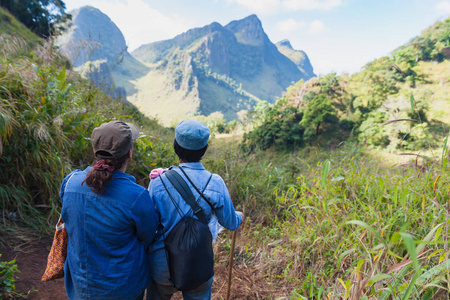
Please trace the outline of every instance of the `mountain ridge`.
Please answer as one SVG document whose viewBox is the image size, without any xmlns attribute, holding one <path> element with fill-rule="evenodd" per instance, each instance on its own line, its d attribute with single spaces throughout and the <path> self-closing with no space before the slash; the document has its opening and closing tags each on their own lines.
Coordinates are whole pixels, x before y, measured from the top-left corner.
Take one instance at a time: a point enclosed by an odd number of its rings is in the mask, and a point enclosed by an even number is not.
<svg viewBox="0 0 450 300">
<path fill-rule="evenodd" d="M 107 64 L 110 68 L 112 83 L 125 89 L 128 100 L 136 105 L 149 116 L 157 116 L 164 121 L 180 113 L 187 116 L 200 115 L 207 116 L 212 113 L 219 112 L 228 120 L 238 119 L 243 112 L 251 110 L 260 100 L 266 100 L 272 103 L 294 82 L 302 79 L 307 80 L 315 75 L 312 71 L 312 67 L 307 57 L 303 63 L 310 66 L 310 73 L 306 72 L 288 57 L 280 52 L 275 44 L 271 42 L 264 30 L 261 22 L 255 14 L 240 20 L 233 21 L 224 26 L 216 22 L 197 28 L 193 28 L 170 39 L 142 45 L 128 54 L 122 33 L 115 30 L 111 20 L 97 9 L 90 7 L 83 7 L 75 15 L 74 25 L 76 26 L 81 14 L 86 25 L 83 29 L 79 26 L 71 29 L 59 43 L 63 52 L 72 43 L 80 45 L 72 31 L 79 30 L 82 41 L 88 44 L 100 45 L 91 55 L 92 59 Z M 86 55 L 81 62 L 72 58 L 75 66 L 87 63 Z M 177 107 L 175 112 L 166 106 Z M 97 22 L 105 22 L 106 26 L 101 26 Z M 97 31 L 89 30 L 94 25 Z M 102 42 L 101 36 L 109 41 Z M 93 22 L 92 15 L 96 16 Z M 122 51 L 117 50 L 122 47 Z"/>
</svg>

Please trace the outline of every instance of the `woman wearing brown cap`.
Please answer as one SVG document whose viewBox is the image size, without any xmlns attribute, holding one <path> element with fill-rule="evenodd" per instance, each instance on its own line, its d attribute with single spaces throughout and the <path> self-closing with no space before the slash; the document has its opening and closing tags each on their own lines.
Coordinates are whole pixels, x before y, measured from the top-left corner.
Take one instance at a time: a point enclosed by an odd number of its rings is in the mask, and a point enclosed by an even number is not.
<svg viewBox="0 0 450 300">
<path fill-rule="evenodd" d="M 135 183 L 135 178 L 124 172 L 132 155 L 132 145 L 139 135 L 138 129 L 132 124 L 119 121 L 112 121 L 103 124 L 93 130 L 92 135 L 93 150 L 98 160 L 93 167 L 89 167 L 83 171 L 75 170 L 64 179 L 60 193 L 62 201 L 62 215 L 69 238 L 66 261 L 64 270 L 66 293 L 69 299 L 101 299 L 134 300 L 143 298 L 144 290 L 149 283 L 149 276 L 147 252 L 157 228 L 157 218 L 154 207 L 154 203 L 146 189 Z"/>
</svg>

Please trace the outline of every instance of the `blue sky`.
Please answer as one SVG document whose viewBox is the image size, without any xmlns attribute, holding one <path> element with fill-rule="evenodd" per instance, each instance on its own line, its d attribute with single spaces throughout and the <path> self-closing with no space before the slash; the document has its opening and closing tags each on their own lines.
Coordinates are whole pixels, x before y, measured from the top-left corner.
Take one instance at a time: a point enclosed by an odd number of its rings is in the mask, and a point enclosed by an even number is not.
<svg viewBox="0 0 450 300">
<path fill-rule="evenodd" d="M 310 58 L 316 74 L 326 74 L 334 71 L 340 74 L 344 72 L 354 73 L 360 70 L 365 64 L 374 59 L 388 54 L 396 48 L 406 43 L 436 21 L 442 20 L 450 16 L 450 0 L 65 0 L 68 11 L 88 4 L 99 9 L 110 17 L 122 31 L 131 51 L 143 44 L 171 38 L 191 28 L 204 26 L 215 21 L 225 25 L 234 20 L 242 19 L 251 14 L 257 14 L 270 40 L 275 43 L 283 39 L 289 39 L 295 49 L 304 50 Z"/>
</svg>

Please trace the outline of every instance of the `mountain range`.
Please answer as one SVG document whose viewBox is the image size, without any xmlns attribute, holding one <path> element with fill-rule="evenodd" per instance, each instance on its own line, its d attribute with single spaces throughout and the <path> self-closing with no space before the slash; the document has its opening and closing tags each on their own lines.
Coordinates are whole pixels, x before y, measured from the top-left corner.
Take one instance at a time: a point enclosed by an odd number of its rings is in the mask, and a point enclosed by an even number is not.
<svg viewBox="0 0 450 300">
<path fill-rule="evenodd" d="M 113 95 L 125 97 L 147 115 L 159 118 L 162 123 L 168 124 L 173 120 L 184 116 L 203 115 L 207 116 L 218 111 L 228 120 L 237 119 L 239 115 L 252 109 L 261 99 L 273 104 L 291 84 L 302 79 L 307 80 L 316 75 L 305 52 L 293 49 L 288 39 L 273 45 L 264 31 L 261 22 L 256 15 L 251 15 L 241 20 L 231 22 L 225 26 L 215 22 L 200 28 L 191 29 L 171 39 L 143 45 L 129 54 L 122 32 L 109 17 L 96 8 L 85 6 L 71 13 L 72 23 L 67 31 L 58 37 L 56 43 L 62 52 L 69 58 L 73 65 Z"/>
</svg>

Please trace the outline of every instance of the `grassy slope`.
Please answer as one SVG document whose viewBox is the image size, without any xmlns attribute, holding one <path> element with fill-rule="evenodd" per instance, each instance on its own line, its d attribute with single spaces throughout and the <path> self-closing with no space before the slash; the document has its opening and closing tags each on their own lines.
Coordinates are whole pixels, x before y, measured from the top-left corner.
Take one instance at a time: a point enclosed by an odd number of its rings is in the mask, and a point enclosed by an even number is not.
<svg viewBox="0 0 450 300">
<path fill-rule="evenodd" d="M 257 103 L 258 99 L 252 95 L 247 93 L 244 90 L 244 95 L 241 95 L 232 88 L 221 86 L 215 78 L 207 78 L 200 75 L 199 80 L 200 83 L 198 89 L 200 99 L 203 99 L 200 105 L 200 110 L 203 115 L 208 115 L 218 111 L 223 113 L 226 120 L 237 120 L 237 113 L 242 110 L 249 111 L 252 107 L 252 103 Z"/>
<path fill-rule="evenodd" d="M 30 45 L 28 46 L 33 46 L 42 41 L 41 39 L 25 26 L 14 17 L 10 13 L 4 9 L 0 7 L 0 34 L 6 34 L 17 37 L 20 37 L 26 41 Z"/>
<path fill-rule="evenodd" d="M 123 59 L 123 60 L 119 65 L 114 67 L 112 71 L 112 75 L 115 83 L 117 87 L 124 87 L 129 95 L 133 94 L 138 92 L 134 84 L 133 84 L 135 80 L 147 74 L 149 70 L 147 66 L 138 61 L 133 57 L 127 54 Z"/>
<path fill-rule="evenodd" d="M 217 84 L 217 80 L 213 78 L 197 77 L 198 82 L 198 89 L 193 88 L 188 94 L 182 90 L 177 90 L 173 88 L 169 78 L 161 70 L 153 69 L 144 76 L 131 82 L 135 84 L 135 93 L 128 95 L 127 100 L 137 106 L 142 112 L 148 116 L 157 118 L 163 125 L 170 125 L 180 118 L 188 116 L 193 116 L 201 110 L 205 116 L 217 111 L 225 111 L 224 115 L 227 120 L 237 119 L 236 112 L 249 109 L 248 101 L 257 101 L 253 95 L 241 96 L 229 89 Z M 198 100 L 200 98 L 205 100 Z"/>
<path fill-rule="evenodd" d="M 216 140 L 204 160 L 207 167 L 221 175 L 229 186 L 232 197 L 238 209 L 244 209 L 247 220 L 238 242 L 236 261 L 237 275 L 243 283 L 240 297 L 272 299 L 287 297 L 291 299 L 345 299 L 346 295 L 356 295 L 358 281 L 368 280 L 378 274 L 386 274 L 383 282 L 374 285 L 370 293 L 381 292 L 372 299 L 380 299 L 381 293 L 388 299 L 388 294 L 405 295 L 405 289 L 415 273 L 413 266 L 406 264 L 408 252 L 401 238 L 396 240 L 400 232 L 411 234 L 414 240 L 423 240 L 431 232 L 429 239 L 447 243 L 448 224 L 443 226 L 441 235 L 435 236 L 431 228 L 445 221 L 446 217 L 438 213 L 449 201 L 447 176 L 439 177 L 450 172 L 448 167 L 440 168 L 439 157 L 422 170 L 423 161 L 419 159 L 419 166 L 415 167 L 415 160 L 405 157 L 362 149 L 355 145 L 345 144 L 336 150 L 328 151 L 313 147 L 302 149 L 295 153 L 261 152 L 246 157 L 235 148 L 236 137 L 231 139 Z M 431 244 L 426 247 L 428 254 L 418 262 L 420 267 L 428 271 L 446 257 L 446 245 Z M 417 290 L 407 299 L 420 299 L 427 293 L 437 293 L 438 288 L 428 286 L 422 291 L 425 281 L 417 283 Z M 361 226 L 346 223 L 353 220 L 360 220 L 374 229 L 375 234 Z M 254 291 L 246 290 L 246 278 L 253 278 Z M 435 284 L 446 286 L 446 278 L 436 278 Z M 327 160 L 331 161 L 329 171 L 323 172 Z M 389 243 L 381 246 L 377 234 Z M 221 257 L 226 248 L 224 244 L 216 256 Z M 375 258 L 380 256 L 380 263 L 374 264 Z M 395 270 L 391 275 L 388 270 L 395 266 Z M 382 286 L 389 283 L 390 287 L 382 290 Z M 444 274 L 436 271 L 435 276 Z"/>
<path fill-rule="evenodd" d="M 148 74 L 138 79 L 134 83 L 138 92 L 128 96 L 127 99 L 141 110 L 145 115 L 157 118 L 161 124 L 168 126 L 173 125 L 174 121 L 182 116 L 193 115 L 197 110 L 199 104 L 194 90 L 186 96 L 183 91 L 172 91 L 167 87 L 171 84 L 167 80 L 166 75 L 157 70 L 151 70 Z"/>
</svg>

